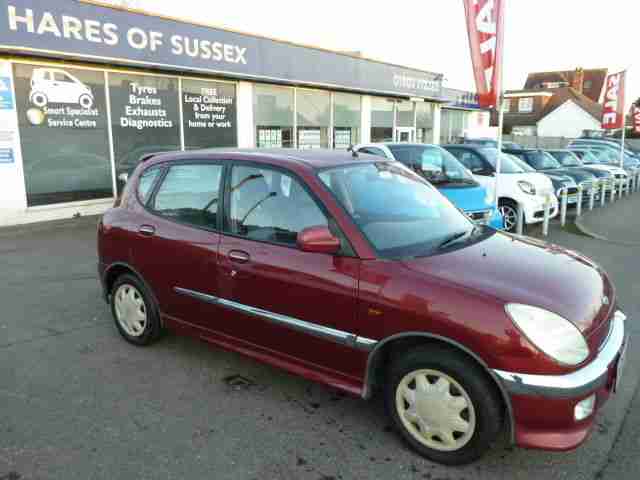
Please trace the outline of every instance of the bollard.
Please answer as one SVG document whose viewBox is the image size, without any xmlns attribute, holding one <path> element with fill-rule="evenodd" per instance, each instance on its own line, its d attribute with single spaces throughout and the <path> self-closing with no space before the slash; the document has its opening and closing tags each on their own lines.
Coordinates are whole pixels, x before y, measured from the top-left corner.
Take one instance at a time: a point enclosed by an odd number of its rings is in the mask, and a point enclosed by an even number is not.
<svg viewBox="0 0 640 480">
<path fill-rule="evenodd" d="M 575 200 L 577 201 L 576 206 L 576 215 L 577 217 L 581 216 L 582 207 L 583 191 L 583 187 L 582 185 L 578 185 L 577 199 Z"/>
<path fill-rule="evenodd" d="M 547 237 L 548 233 L 549 226 L 550 208 L 550 204 L 551 204 L 549 196 L 545 196 L 544 211 L 543 222 L 542 231 L 542 235 Z"/>
<path fill-rule="evenodd" d="M 640 190 L 640 169 L 638 172 L 637 170 L 635 177 L 636 175 L 635 182 L 635 189 L 636 191 Z"/>
<path fill-rule="evenodd" d="M 617 185 L 617 181 L 614 177 L 614 179 L 612 182 L 610 196 L 610 201 L 612 204 L 615 200 Z"/>
<path fill-rule="evenodd" d="M 593 186 L 593 187 L 590 192 L 589 205 L 589 210 L 593 210 L 594 206 L 596 191 L 598 190 L 599 186 L 599 182 L 596 181 Z"/>
<path fill-rule="evenodd" d="M 517 215 L 516 234 L 519 235 L 523 235 L 524 225 L 524 210 L 521 204 L 519 203 L 518 202 Z"/>
<path fill-rule="evenodd" d="M 626 178 L 622 178 L 619 185 L 618 196 L 619 199 L 622 199 L 625 185 L 628 177 L 624 177 Z"/>
<path fill-rule="evenodd" d="M 632 179 L 632 175 L 630 175 L 627 179 L 627 181 L 625 187 L 625 196 L 629 196 L 630 194 L 630 187 Z"/>
<path fill-rule="evenodd" d="M 633 193 L 634 192 L 635 182 L 635 175 L 630 175 L 629 193 Z"/>
<path fill-rule="evenodd" d="M 601 193 L 600 204 L 602 208 L 605 204 L 606 200 L 606 195 L 607 185 L 609 184 L 609 180 L 603 180 L 601 184 Z"/>
<path fill-rule="evenodd" d="M 560 221 L 561 219 L 561 226 L 564 227 L 566 223 L 567 206 L 568 200 L 568 190 L 566 187 L 561 190 L 561 216 Z"/>
</svg>

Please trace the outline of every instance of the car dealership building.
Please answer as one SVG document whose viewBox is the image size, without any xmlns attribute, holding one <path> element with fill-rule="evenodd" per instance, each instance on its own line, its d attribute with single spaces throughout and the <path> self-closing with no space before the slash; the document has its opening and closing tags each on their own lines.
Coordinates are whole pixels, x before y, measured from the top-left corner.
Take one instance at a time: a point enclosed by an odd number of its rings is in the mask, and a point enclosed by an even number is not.
<svg viewBox="0 0 640 480">
<path fill-rule="evenodd" d="M 0 10 L 0 226 L 101 213 L 112 204 L 120 185 L 121 173 L 129 171 L 143 155 L 159 151 L 216 147 L 273 147 L 346 149 L 354 143 L 389 140 L 434 143 L 454 141 L 471 125 L 488 124 L 488 114 L 478 109 L 468 95 L 442 87 L 443 74 L 418 70 L 337 52 L 86 2 L 67 1 L 9 0 Z"/>
</svg>

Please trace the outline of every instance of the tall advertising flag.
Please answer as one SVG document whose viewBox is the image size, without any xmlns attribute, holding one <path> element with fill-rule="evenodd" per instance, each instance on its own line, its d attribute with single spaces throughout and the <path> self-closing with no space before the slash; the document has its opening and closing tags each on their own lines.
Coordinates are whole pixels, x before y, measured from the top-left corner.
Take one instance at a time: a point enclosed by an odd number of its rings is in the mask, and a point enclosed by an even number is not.
<svg viewBox="0 0 640 480">
<path fill-rule="evenodd" d="M 640 134 L 640 108 L 637 104 L 633 104 L 631 112 L 633 120 L 633 127 L 634 131 L 636 134 Z"/>
<path fill-rule="evenodd" d="M 621 129 L 624 127 L 625 117 L 625 71 L 608 75 L 605 84 L 605 92 L 603 113 L 602 120 L 602 128 L 606 130 Z"/>
<path fill-rule="evenodd" d="M 468 34 L 476 87 L 479 97 L 479 103 L 481 107 L 488 108 L 497 106 L 500 93 L 502 72 L 503 29 L 504 17 L 504 6 L 505 0 L 464 0 Z"/>
</svg>

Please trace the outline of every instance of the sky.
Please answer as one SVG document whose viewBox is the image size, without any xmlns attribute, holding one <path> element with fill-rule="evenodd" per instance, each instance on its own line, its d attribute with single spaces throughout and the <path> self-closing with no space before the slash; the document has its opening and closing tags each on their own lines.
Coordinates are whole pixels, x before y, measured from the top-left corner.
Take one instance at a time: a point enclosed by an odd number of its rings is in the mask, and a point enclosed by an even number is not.
<svg viewBox="0 0 640 480">
<path fill-rule="evenodd" d="M 384 2 L 372 0 L 327 0 L 308 2 L 297 0 L 236 0 L 224 2 L 200 0 L 106 0 L 110 3 L 124 4 L 150 12 L 207 23 L 217 26 L 335 50 L 360 51 L 367 57 L 444 74 L 448 87 L 474 90 L 462 0 L 429 0 L 401 2 Z M 504 89 L 522 89 L 528 72 L 588 68 L 608 68 L 610 72 L 628 69 L 626 105 L 640 97 L 640 2 L 636 0 L 506 0 L 504 68 Z"/>
</svg>

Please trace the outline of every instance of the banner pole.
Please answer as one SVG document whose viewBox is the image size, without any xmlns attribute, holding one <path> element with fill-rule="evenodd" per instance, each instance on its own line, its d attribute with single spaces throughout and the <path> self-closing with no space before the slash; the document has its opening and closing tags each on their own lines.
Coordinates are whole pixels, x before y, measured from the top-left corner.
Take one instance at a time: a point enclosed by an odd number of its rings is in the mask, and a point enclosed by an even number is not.
<svg viewBox="0 0 640 480">
<path fill-rule="evenodd" d="M 498 188 L 501 169 L 501 157 L 503 141 L 503 125 L 504 119 L 503 96 L 502 92 L 499 92 L 497 104 L 499 113 L 498 114 L 498 123 L 497 146 L 496 170 L 494 186 L 495 202 L 496 208 L 499 208 L 499 197 Z"/>
<path fill-rule="evenodd" d="M 626 135 L 626 114 L 623 114 L 623 124 L 621 136 L 621 140 L 620 161 L 620 168 L 623 168 L 624 164 L 625 139 Z"/>
</svg>

